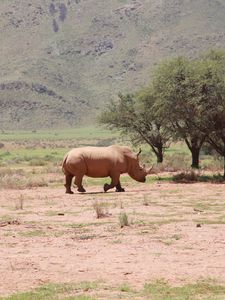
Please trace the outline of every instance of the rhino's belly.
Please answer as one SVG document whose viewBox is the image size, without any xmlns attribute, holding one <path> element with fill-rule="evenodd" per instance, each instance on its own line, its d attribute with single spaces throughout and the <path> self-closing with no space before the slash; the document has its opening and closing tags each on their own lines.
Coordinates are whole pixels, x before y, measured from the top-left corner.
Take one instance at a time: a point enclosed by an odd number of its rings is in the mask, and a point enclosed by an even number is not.
<svg viewBox="0 0 225 300">
<path fill-rule="evenodd" d="M 108 177 L 110 175 L 110 171 L 111 169 L 109 164 L 107 163 L 103 163 L 100 161 L 92 161 L 91 163 L 87 164 L 86 175 L 87 176 L 95 178 L 104 177 Z"/>
<path fill-rule="evenodd" d="M 112 160 L 107 159 L 103 158 L 105 159 L 87 160 L 86 161 L 86 174 L 84 175 L 95 178 L 99 178 L 107 177 L 116 173 L 121 173 L 121 166 L 116 163 L 111 161 Z"/>
<path fill-rule="evenodd" d="M 109 171 L 96 171 L 88 170 L 86 174 L 85 175 L 89 177 L 96 178 L 101 178 L 108 177 L 109 175 Z"/>
</svg>

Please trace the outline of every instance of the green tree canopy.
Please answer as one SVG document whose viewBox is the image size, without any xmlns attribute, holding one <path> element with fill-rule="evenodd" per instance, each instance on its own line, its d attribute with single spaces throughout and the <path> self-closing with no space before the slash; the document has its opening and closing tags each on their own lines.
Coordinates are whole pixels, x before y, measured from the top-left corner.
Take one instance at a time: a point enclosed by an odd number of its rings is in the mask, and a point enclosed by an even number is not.
<svg viewBox="0 0 225 300">
<path fill-rule="evenodd" d="M 199 152 L 206 138 L 206 134 L 198 128 L 197 123 L 201 122 L 199 113 L 198 104 L 196 100 L 197 95 L 195 75 L 196 70 L 192 61 L 184 57 L 177 57 L 179 58 L 172 59 L 165 62 L 161 63 L 155 71 L 153 81 L 154 90 L 157 97 L 156 108 L 158 115 L 166 121 L 167 127 L 175 139 L 183 139 L 187 145 L 192 154 L 192 167 L 199 168 Z"/>
<path fill-rule="evenodd" d="M 141 90 L 138 94 L 134 95 L 129 94 L 125 95 L 120 94 L 118 100 L 118 101 L 111 102 L 109 106 L 101 113 L 100 118 L 100 122 L 107 125 L 111 128 L 116 128 L 122 131 L 123 134 L 128 135 L 132 142 L 136 144 L 145 142 L 149 145 L 157 157 L 158 162 L 163 162 L 163 151 L 168 145 L 170 139 L 170 135 L 164 130 L 162 119 L 157 116 L 154 112 L 153 106 L 155 102 L 155 98 L 151 88 Z"/>
<path fill-rule="evenodd" d="M 202 132 L 207 134 L 207 141 L 220 155 L 224 157 L 225 162 L 225 51 L 219 50 L 211 50 L 206 54 L 201 57 L 196 63 L 196 68 L 198 71 L 196 78 L 198 86 L 198 104 L 200 115 L 201 122 L 198 126 Z M 225 165 L 224 167 L 224 178 L 225 176 Z"/>
</svg>

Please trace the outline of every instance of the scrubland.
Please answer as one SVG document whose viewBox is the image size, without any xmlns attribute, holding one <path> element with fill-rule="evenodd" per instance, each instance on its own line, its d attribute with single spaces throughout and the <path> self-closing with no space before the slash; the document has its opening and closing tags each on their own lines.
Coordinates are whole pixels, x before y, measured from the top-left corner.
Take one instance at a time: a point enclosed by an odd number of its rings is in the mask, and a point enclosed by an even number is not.
<svg viewBox="0 0 225 300">
<path fill-rule="evenodd" d="M 137 183 L 124 174 L 121 181 L 126 193 L 111 192 L 103 193 L 103 185 L 108 179 L 98 179 L 84 178 L 84 184 L 88 193 L 79 194 L 74 187 L 74 195 L 65 194 L 63 176 L 60 163 L 68 149 L 82 145 L 105 145 L 113 143 L 128 143 L 120 140 L 118 134 L 112 134 L 102 130 L 86 128 L 68 131 L 50 132 L 22 132 L 12 133 L 8 132 L 0 134 L 1 145 L 0 154 L 0 271 L 3 275 L 0 284 L 0 299 L 152 299 L 225 299 L 225 230 L 225 192 L 222 178 L 219 174 L 222 170 L 222 162 L 218 159 L 202 153 L 201 158 L 202 169 L 194 172 L 189 169 L 190 155 L 182 143 L 178 143 L 166 151 L 164 164 L 160 166 L 154 165 L 153 174 L 149 176 L 146 183 Z M 149 165 L 155 164 L 155 158 L 144 145 L 141 160 Z"/>
</svg>

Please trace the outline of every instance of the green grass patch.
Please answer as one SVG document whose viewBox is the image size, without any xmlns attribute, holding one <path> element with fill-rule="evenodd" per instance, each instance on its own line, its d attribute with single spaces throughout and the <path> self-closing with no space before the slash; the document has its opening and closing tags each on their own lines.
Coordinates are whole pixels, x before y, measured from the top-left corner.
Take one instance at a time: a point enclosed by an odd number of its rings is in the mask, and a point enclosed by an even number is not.
<svg viewBox="0 0 225 300">
<path fill-rule="evenodd" d="M 33 149 L 19 148 L 15 147 L 15 148 L 10 150 L 10 152 L 4 152 L 1 148 L 0 151 L 0 158 L 2 165 L 3 163 L 10 164 L 26 164 L 32 166 L 44 166 L 51 162 L 60 162 L 63 158 L 68 149 L 62 148 L 63 149 L 58 148 L 57 151 L 52 150 L 54 149 L 49 148 L 45 149 L 37 146 L 37 147 Z"/>
<path fill-rule="evenodd" d="M 132 293 L 134 292 L 134 289 L 130 286 L 131 285 L 127 283 L 123 283 L 119 288 L 121 292 Z"/>
<path fill-rule="evenodd" d="M 131 284 L 125 283 L 114 287 L 98 282 L 83 282 L 75 284 L 48 284 L 35 289 L 33 291 L 21 293 L 5 297 L 0 297 L 0 300 L 65 300 L 63 299 L 77 300 L 118 299 L 140 299 L 163 300 L 194 300 L 198 299 L 205 300 L 220 300 L 224 299 L 225 293 L 225 286 L 217 284 L 214 280 L 205 280 L 197 281 L 196 283 L 186 284 L 182 286 L 171 286 L 164 278 L 145 284 L 143 288 L 139 290 L 132 288 Z"/>
<path fill-rule="evenodd" d="M 79 228 L 83 228 L 93 226 L 100 226 L 108 224 L 112 224 L 112 222 L 108 222 L 104 221 L 105 222 L 98 222 L 82 223 L 75 223 L 67 224 L 65 225 L 66 227 L 77 228 L 75 229 Z"/>
<path fill-rule="evenodd" d="M 154 282 L 145 284 L 144 290 L 144 294 L 148 297 L 153 300 L 181 300 L 185 299 L 189 300 L 194 299 L 209 299 L 213 300 L 220 299 L 224 299 L 223 296 L 225 296 L 225 286 L 221 286 L 210 280 L 206 281 L 199 281 L 193 284 L 187 284 L 183 286 L 177 286 L 173 287 L 168 284 L 168 282 L 162 279 L 163 280 L 157 280 Z"/>
<path fill-rule="evenodd" d="M 0 133 L 0 141 L 38 141 L 45 140 L 49 141 L 64 140 L 89 139 L 93 139 L 98 140 L 105 139 L 114 138 L 118 137 L 118 133 L 99 127 L 91 126 L 89 127 L 80 127 L 64 129 L 54 130 L 48 130 L 26 131 L 6 131 Z"/>
<path fill-rule="evenodd" d="M 34 231 L 20 232 L 21 237 L 22 236 L 27 237 L 41 237 L 46 236 L 46 232 L 42 230 L 32 230 Z"/>
<path fill-rule="evenodd" d="M 77 292 L 83 293 L 88 291 L 97 289 L 98 285 L 97 283 L 93 282 L 83 282 L 79 284 L 51 284 L 45 285 L 34 290 L 30 292 L 20 293 L 11 296 L 5 297 L 0 297 L 1 300 L 57 300 L 55 299 L 61 300 L 65 299 L 82 300 L 92 300 L 93 298 L 89 296 L 84 295 L 80 295 L 72 296 L 71 295 L 79 293 Z"/>
</svg>

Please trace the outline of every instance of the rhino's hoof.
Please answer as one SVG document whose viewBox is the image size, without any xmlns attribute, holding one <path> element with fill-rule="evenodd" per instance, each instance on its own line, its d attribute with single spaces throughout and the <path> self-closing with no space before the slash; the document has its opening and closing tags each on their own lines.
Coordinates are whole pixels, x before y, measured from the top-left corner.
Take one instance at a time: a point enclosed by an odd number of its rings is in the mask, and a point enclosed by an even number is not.
<svg viewBox="0 0 225 300">
<path fill-rule="evenodd" d="M 125 192 L 125 189 L 123 188 L 119 189 L 116 189 L 116 192 Z"/>
<path fill-rule="evenodd" d="M 74 192 L 70 190 L 71 191 L 66 191 L 67 194 L 74 194 Z"/>
<path fill-rule="evenodd" d="M 109 190 L 109 185 L 106 183 L 105 182 L 103 189 L 104 187 L 104 192 L 107 192 L 108 188 Z"/>
</svg>

